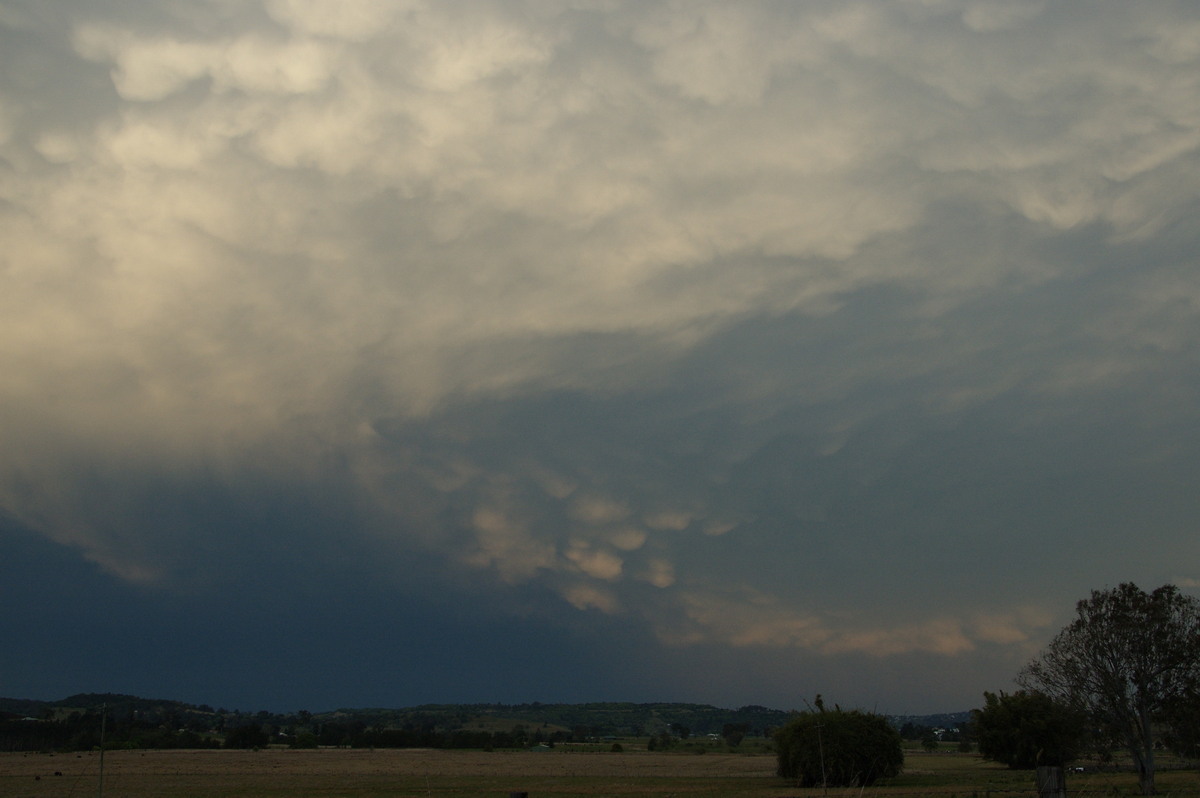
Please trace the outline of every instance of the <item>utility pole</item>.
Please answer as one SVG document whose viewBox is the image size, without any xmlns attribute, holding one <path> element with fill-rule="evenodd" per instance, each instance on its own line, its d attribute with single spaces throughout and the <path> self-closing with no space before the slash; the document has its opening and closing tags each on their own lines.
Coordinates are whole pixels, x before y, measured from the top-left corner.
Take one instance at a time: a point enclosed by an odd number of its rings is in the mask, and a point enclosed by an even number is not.
<svg viewBox="0 0 1200 798">
<path fill-rule="evenodd" d="M 98 798 L 103 798 L 104 762 L 106 721 L 107 713 L 107 702 L 102 705 L 102 713 L 100 739 L 99 780 L 98 791 Z"/>
</svg>

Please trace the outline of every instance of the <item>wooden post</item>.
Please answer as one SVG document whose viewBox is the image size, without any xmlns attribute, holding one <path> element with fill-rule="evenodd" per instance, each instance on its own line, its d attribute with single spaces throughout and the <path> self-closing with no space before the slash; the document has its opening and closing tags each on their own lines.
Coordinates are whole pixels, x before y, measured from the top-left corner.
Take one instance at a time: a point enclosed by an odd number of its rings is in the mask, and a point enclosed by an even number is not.
<svg viewBox="0 0 1200 798">
<path fill-rule="evenodd" d="M 1038 766 L 1036 772 L 1037 786 L 1039 798 L 1066 798 L 1065 776 L 1062 767 Z"/>
</svg>

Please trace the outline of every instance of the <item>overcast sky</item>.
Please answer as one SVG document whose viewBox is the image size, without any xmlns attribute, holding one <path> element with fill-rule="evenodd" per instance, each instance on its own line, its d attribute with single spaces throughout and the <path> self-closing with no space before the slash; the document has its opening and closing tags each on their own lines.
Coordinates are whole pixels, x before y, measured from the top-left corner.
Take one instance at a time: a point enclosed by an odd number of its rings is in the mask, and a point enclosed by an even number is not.
<svg viewBox="0 0 1200 798">
<path fill-rule="evenodd" d="M 0 696 L 56 699 L 80 691 L 117 691 L 257 710 L 479 701 L 672 700 L 795 708 L 814 698 L 893 713 L 954 712 L 982 704 L 1067 622 L 1078 599 L 1121 582 L 1200 588 L 1200 8 L 1193 2 L 923 0 L 807 2 L 423 2 L 416 0 L 0 0 L 0 640 Z"/>
</svg>

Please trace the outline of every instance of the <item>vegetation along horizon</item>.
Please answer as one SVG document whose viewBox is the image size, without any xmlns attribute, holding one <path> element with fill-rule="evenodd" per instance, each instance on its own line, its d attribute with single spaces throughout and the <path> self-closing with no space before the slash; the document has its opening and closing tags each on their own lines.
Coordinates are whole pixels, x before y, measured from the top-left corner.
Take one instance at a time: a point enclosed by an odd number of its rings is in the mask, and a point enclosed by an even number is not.
<svg viewBox="0 0 1200 798">
<path fill-rule="evenodd" d="M 1169 584 L 1149 592 L 1128 583 L 1078 602 L 1075 619 L 1017 675 L 1017 692 L 983 692 L 984 705 L 961 718 L 898 719 L 828 703 L 818 694 L 807 711 L 787 713 L 755 705 L 732 710 L 693 704 L 435 705 L 399 710 L 340 710 L 330 713 L 256 714 L 118 695 L 80 695 L 58 702 L 0 699 L 0 796 L 70 796 L 89 793 L 132 796 L 359 796 L 510 795 L 544 796 L 649 795 L 778 798 L 791 795 L 1038 795 L 1033 774 L 1048 767 L 1066 773 L 1066 790 L 1041 795 L 1200 795 L 1200 603 Z"/>
</svg>

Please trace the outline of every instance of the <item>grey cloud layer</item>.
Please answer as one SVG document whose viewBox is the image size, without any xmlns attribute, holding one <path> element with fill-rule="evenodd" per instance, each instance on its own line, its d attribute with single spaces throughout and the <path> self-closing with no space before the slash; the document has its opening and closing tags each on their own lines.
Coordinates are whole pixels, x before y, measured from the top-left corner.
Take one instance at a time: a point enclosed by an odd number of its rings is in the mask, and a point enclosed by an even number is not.
<svg viewBox="0 0 1200 798">
<path fill-rule="evenodd" d="M 1106 565 L 1122 533 L 1078 508 L 1100 498 L 1081 461 L 1131 458 L 1098 470 L 1100 483 L 1150 474 L 1168 482 L 1150 518 L 1165 555 L 1140 565 L 1151 578 L 1194 578 L 1162 570 L 1196 545 L 1177 542 L 1172 525 L 1193 507 L 1169 475 L 1194 475 L 1195 420 L 1198 283 L 1194 263 L 1200 133 L 1200 16 L 1188 4 L 994 2 L 660 3 L 208 2 L 158 5 L 0 3 L 0 228 L 7 245 L 1 256 L 0 504 L 16 517 L 130 579 L 169 582 L 200 551 L 227 551 L 173 499 L 156 524 L 140 520 L 164 477 L 225 495 L 245 479 L 322 488 L 359 514 L 347 535 L 403 565 L 407 552 L 433 553 L 451 574 L 487 574 L 501 594 L 537 583 L 571 609 L 634 617 L 665 641 L 888 654 L 1026 645 L 1043 633 L 1058 592 L 1005 595 L 1025 564 L 1012 550 L 1058 534 L 1049 548 L 1064 556 L 1086 542 L 1088 567 L 1062 595 L 1126 576 Z M 953 610 L 939 608 L 934 581 L 975 568 L 989 560 Z"/>
</svg>

